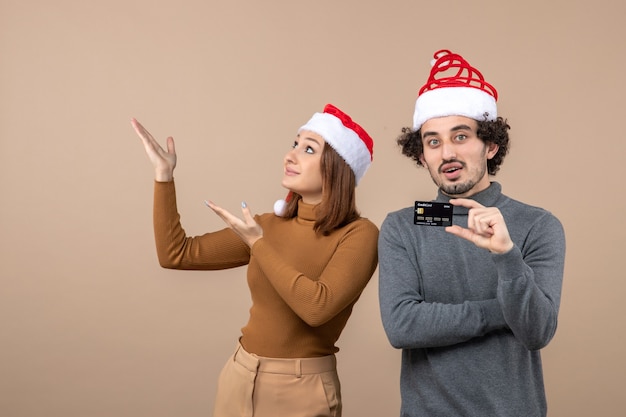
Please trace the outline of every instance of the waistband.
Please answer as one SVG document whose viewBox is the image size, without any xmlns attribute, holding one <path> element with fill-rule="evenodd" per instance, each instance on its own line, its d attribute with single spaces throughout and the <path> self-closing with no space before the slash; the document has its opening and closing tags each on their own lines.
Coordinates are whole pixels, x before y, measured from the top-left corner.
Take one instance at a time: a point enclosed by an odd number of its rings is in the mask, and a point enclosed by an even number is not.
<svg viewBox="0 0 626 417">
<path fill-rule="evenodd" d="M 262 357 L 248 352 L 238 343 L 234 356 L 234 360 L 252 372 L 261 372 L 281 374 L 286 374 L 298 376 L 309 374 L 317 374 L 327 372 L 336 371 L 336 359 L 335 355 L 330 355 L 321 357 L 307 358 L 272 358 Z"/>
</svg>

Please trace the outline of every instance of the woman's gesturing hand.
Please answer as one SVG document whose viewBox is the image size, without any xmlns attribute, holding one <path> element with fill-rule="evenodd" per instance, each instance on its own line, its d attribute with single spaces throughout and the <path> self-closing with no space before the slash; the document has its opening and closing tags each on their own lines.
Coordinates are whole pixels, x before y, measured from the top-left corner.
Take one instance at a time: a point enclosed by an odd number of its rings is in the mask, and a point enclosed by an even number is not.
<svg viewBox="0 0 626 417">
<path fill-rule="evenodd" d="M 263 237 L 263 228 L 257 223 L 256 223 L 246 203 L 242 203 L 242 207 L 243 219 L 238 218 L 226 210 L 209 201 L 205 201 L 205 204 L 215 212 L 236 234 L 240 236 L 243 241 L 250 247 L 259 239 Z"/>
<path fill-rule="evenodd" d="M 155 180 L 161 182 L 167 182 L 173 180 L 173 172 L 176 165 L 176 155 L 173 137 L 168 137 L 166 140 L 167 151 L 163 149 L 153 137 L 136 119 L 132 118 L 131 123 L 136 132 L 141 139 L 143 143 L 146 153 L 154 167 L 155 171 Z"/>
</svg>

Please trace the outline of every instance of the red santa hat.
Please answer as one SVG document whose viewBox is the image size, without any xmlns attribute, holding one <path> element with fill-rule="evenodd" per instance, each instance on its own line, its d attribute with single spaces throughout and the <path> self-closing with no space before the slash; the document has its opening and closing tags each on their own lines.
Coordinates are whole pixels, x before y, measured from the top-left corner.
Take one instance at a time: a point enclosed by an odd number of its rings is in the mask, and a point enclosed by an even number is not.
<svg viewBox="0 0 626 417">
<path fill-rule="evenodd" d="M 463 116 L 478 120 L 495 120 L 497 116 L 497 109 L 496 102 L 498 97 L 496 89 L 490 84 L 485 81 L 483 75 L 475 68 L 470 65 L 463 57 L 448 50 L 439 50 L 434 55 L 434 59 L 430 62 L 432 66 L 428 80 L 419 91 L 414 113 L 413 124 L 414 131 L 420 129 L 423 123 L 432 118 L 447 116 Z"/>
<path fill-rule="evenodd" d="M 298 129 L 298 134 L 302 131 L 310 131 L 319 135 L 341 156 L 354 172 L 357 185 L 373 161 L 373 140 L 365 130 L 345 113 L 331 104 L 327 104 L 322 113 L 315 113 L 309 121 Z M 274 212 L 279 216 L 283 214 L 286 203 L 292 197 L 290 192 L 285 200 L 278 200 L 274 206 Z"/>
</svg>

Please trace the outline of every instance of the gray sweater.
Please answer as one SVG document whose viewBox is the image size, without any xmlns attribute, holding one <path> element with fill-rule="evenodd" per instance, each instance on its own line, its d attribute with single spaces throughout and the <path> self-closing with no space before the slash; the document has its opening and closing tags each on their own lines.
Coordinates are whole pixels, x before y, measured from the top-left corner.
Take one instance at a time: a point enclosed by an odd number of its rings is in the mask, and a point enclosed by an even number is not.
<svg viewBox="0 0 626 417">
<path fill-rule="evenodd" d="M 546 346 L 555 334 L 562 286 L 565 250 L 565 238 L 562 226 L 557 218 L 545 210 L 516 201 L 502 194 L 500 184 L 492 182 L 491 187 L 471 197 L 485 206 L 498 207 L 503 215 L 515 247 L 505 254 L 493 254 L 447 232 L 442 227 L 413 225 L 414 206 L 388 214 L 382 225 L 379 240 L 379 295 L 383 325 L 391 345 L 402 350 L 401 385 L 401 416 L 479 416 L 518 417 L 545 416 L 547 411 L 543 380 L 540 349 Z M 466 227 L 468 208 L 454 207 L 453 223 Z M 439 193 L 436 201 L 449 201 L 449 197 Z"/>
</svg>

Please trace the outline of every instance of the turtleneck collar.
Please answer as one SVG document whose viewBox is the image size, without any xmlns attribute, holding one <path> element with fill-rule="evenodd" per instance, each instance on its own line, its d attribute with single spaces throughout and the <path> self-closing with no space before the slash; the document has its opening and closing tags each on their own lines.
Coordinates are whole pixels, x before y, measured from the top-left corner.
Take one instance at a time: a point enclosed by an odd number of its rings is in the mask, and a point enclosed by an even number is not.
<svg viewBox="0 0 626 417">
<path fill-rule="evenodd" d="M 317 203 L 316 205 L 304 203 L 301 199 L 298 203 L 298 211 L 297 216 L 298 220 L 311 221 L 316 221 L 316 211 Z"/>
<path fill-rule="evenodd" d="M 494 206 L 497 200 L 501 195 L 501 186 L 498 182 L 492 181 L 489 187 L 482 191 L 466 198 L 474 200 L 487 207 Z M 442 202 L 449 202 L 450 199 L 455 198 L 444 194 L 443 194 L 441 190 L 438 190 L 438 194 L 435 201 Z M 458 206 L 454 206 L 454 214 L 467 214 L 469 210 L 468 208 Z"/>
</svg>

